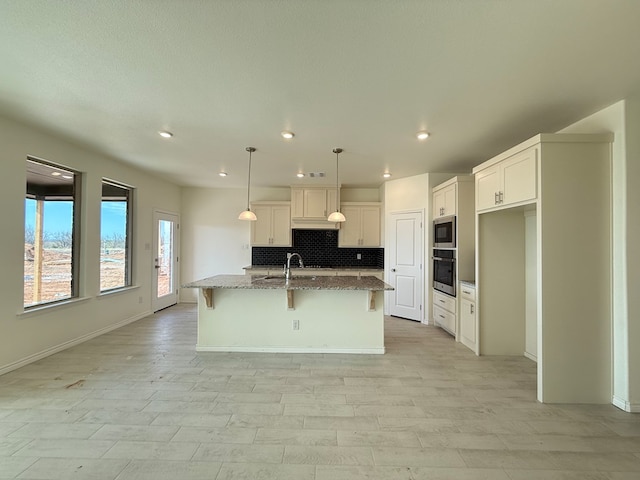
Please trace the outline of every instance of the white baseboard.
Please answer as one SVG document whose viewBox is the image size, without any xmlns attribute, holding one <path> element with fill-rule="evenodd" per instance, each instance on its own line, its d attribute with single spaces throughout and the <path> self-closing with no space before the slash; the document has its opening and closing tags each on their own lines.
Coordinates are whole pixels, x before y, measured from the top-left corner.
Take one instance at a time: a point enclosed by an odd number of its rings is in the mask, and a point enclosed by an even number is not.
<svg viewBox="0 0 640 480">
<path fill-rule="evenodd" d="M 524 356 L 529 359 L 537 363 L 537 356 L 525 351 L 524 352 Z"/>
<path fill-rule="evenodd" d="M 633 413 L 640 413 L 640 404 L 633 404 L 629 402 L 618 397 L 614 396 L 612 399 L 612 404 L 618 408 L 626 412 Z"/>
<path fill-rule="evenodd" d="M 257 353 L 331 353 L 354 354 L 385 354 L 385 347 L 377 348 L 358 348 L 342 349 L 338 348 L 288 347 L 246 347 L 230 346 L 226 347 L 222 346 L 196 346 L 196 351 L 201 352 L 234 352 Z"/>
<path fill-rule="evenodd" d="M 124 320 L 66 342 L 57 345 L 23 358 L 17 361 L 0 367 L 0 375 L 4 374 L 22 367 L 46 357 L 54 354 L 116 329 L 153 314 L 149 310 Z"/>
</svg>

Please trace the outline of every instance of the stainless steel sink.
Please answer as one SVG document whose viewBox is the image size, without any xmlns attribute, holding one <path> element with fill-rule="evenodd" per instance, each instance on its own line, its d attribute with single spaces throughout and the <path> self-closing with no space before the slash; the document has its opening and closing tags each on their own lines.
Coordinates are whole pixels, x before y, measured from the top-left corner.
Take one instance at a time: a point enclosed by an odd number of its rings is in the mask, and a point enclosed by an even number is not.
<svg viewBox="0 0 640 480">
<path fill-rule="evenodd" d="M 270 281 L 272 282 L 277 281 L 283 281 L 285 280 L 284 276 L 267 276 L 263 277 L 260 277 L 255 280 L 262 281 Z"/>
</svg>

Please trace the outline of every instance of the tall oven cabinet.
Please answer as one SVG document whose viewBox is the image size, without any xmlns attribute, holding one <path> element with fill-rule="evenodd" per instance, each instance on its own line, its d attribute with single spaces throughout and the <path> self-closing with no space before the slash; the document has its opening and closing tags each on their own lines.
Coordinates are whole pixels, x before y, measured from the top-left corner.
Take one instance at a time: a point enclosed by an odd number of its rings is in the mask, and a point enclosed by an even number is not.
<svg viewBox="0 0 640 480">
<path fill-rule="evenodd" d="M 475 208 L 474 204 L 475 190 L 474 175 L 458 175 L 440 184 L 432 189 L 432 216 L 431 229 L 435 228 L 433 220 L 446 216 L 455 216 L 455 224 L 454 247 L 443 249 L 438 247 L 439 255 L 445 250 L 450 250 L 448 257 L 454 259 L 452 284 L 454 288 L 453 293 L 440 291 L 434 284 L 434 248 L 430 252 L 430 276 L 433 288 L 431 290 L 431 311 L 433 323 L 442 328 L 453 336 L 459 341 L 460 336 L 458 300 L 460 295 L 455 288 L 460 280 L 473 281 L 475 260 Z"/>
</svg>

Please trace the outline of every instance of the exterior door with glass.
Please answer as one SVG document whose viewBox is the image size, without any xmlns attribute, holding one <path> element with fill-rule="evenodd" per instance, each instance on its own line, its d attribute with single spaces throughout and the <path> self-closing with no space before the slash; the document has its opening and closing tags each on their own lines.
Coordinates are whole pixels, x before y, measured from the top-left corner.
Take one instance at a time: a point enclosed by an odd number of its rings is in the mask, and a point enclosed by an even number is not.
<svg viewBox="0 0 640 480">
<path fill-rule="evenodd" d="M 179 277 L 178 272 L 179 250 L 179 215 L 169 213 L 154 211 L 153 251 L 153 287 L 152 308 L 154 312 L 178 303 L 178 293 Z"/>
</svg>

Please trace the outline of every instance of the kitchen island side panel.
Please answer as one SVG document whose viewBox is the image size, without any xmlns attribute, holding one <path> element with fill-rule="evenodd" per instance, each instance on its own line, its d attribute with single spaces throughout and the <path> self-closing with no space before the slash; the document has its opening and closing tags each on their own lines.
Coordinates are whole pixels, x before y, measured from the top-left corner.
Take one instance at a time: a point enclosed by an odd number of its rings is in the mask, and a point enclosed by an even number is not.
<svg viewBox="0 0 640 480">
<path fill-rule="evenodd" d="M 214 288 L 213 309 L 207 308 L 203 295 L 199 291 L 198 314 L 198 330 L 197 351 L 226 351 L 302 353 L 355 353 L 384 354 L 384 334 L 383 295 L 381 291 L 374 292 L 376 310 L 369 311 L 369 292 L 365 290 L 294 290 L 294 310 L 287 309 L 287 290 L 237 289 Z M 299 329 L 293 330 L 294 321 L 298 321 Z"/>
</svg>

